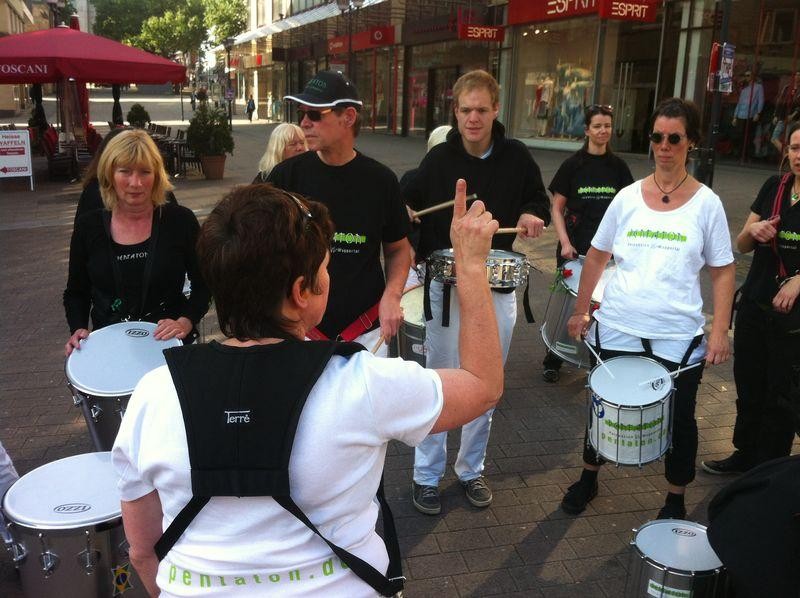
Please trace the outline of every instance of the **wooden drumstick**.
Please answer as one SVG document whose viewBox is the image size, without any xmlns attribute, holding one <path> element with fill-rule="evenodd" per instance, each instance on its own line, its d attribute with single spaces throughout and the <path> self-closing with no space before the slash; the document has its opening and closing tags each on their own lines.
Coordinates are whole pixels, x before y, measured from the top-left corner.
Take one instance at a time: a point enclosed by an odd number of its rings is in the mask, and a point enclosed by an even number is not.
<svg viewBox="0 0 800 598">
<path fill-rule="evenodd" d="M 376 354 L 385 340 L 385 336 L 381 335 L 376 344 L 371 350 L 371 353 Z"/>
<path fill-rule="evenodd" d="M 599 364 L 608 374 L 612 380 L 616 378 L 608 367 L 607 367 L 598 354 L 591 345 L 585 338 L 583 341 L 586 346 L 596 359 Z"/>
<path fill-rule="evenodd" d="M 500 228 L 493 234 L 521 234 L 526 232 L 526 229 L 523 227 L 510 227 L 508 228 Z"/>
<path fill-rule="evenodd" d="M 455 202 L 455 199 L 429 207 L 422 210 L 413 212 L 413 216 L 414 218 L 428 214 L 453 206 Z M 477 194 L 474 193 L 466 197 L 466 200 L 469 201 L 477 199 Z"/>
<path fill-rule="evenodd" d="M 669 377 L 677 377 L 681 373 L 688 370 L 698 367 L 703 364 L 702 360 L 698 362 L 689 366 L 677 369 L 669 373 Z M 646 385 L 655 382 L 664 378 L 664 376 L 659 376 L 639 383 L 640 386 Z"/>
</svg>

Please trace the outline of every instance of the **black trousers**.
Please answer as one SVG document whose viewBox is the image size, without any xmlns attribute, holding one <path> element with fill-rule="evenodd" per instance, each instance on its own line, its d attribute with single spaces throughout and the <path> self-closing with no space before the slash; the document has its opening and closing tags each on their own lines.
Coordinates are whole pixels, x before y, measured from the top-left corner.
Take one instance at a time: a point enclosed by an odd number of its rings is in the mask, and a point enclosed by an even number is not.
<svg viewBox="0 0 800 598">
<path fill-rule="evenodd" d="M 698 431 L 695 418 L 696 396 L 701 379 L 704 366 L 699 366 L 679 374 L 674 380 L 675 392 L 672 399 L 674 406 L 672 448 L 667 451 L 665 458 L 665 476 L 670 485 L 685 486 L 694 480 L 696 471 L 695 464 L 698 446 Z M 650 355 L 646 355 L 645 351 L 634 353 L 601 349 L 599 353 L 603 361 L 617 356 L 635 355 L 648 356 L 662 364 L 670 371 L 677 370 L 681 364 Z M 589 442 L 587 429 L 584 441 L 583 459 L 586 464 L 602 465 L 607 461 L 599 456 Z"/>
<path fill-rule="evenodd" d="M 737 311 L 734 340 L 734 375 L 737 391 L 737 413 L 732 444 L 754 465 L 776 458 L 789 456 L 795 432 L 800 430 L 798 423 L 800 408 L 800 335 L 787 335 L 781 333 L 770 314 L 750 301 L 742 300 Z"/>
</svg>

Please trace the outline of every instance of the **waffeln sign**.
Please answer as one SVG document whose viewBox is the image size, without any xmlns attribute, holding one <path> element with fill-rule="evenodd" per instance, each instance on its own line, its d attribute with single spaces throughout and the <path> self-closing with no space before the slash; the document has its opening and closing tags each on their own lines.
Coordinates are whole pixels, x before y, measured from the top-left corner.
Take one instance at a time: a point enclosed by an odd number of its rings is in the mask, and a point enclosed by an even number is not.
<svg viewBox="0 0 800 598">
<path fill-rule="evenodd" d="M 31 159 L 30 137 L 28 130 L 13 130 L 11 131 L 0 131 L 0 178 L 17 177 L 30 177 L 31 189 L 33 191 L 33 173 Z"/>
</svg>

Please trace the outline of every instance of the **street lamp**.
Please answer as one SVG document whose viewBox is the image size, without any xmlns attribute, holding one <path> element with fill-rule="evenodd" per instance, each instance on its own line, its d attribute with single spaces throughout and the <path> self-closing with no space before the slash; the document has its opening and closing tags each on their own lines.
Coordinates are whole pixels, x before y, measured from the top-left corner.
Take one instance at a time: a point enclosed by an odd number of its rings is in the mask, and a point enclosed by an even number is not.
<svg viewBox="0 0 800 598">
<path fill-rule="evenodd" d="M 226 51 L 226 75 L 225 96 L 228 103 L 229 126 L 232 130 L 232 90 L 230 86 L 230 54 L 235 42 L 235 37 L 228 37 L 223 40 L 223 45 Z"/>
<path fill-rule="evenodd" d="M 351 81 L 355 82 L 355 77 L 353 61 L 354 57 L 352 49 L 352 23 L 353 13 L 363 6 L 365 0 L 336 0 L 337 6 L 343 15 L 347 14 L 348 46 L 348 70 L 347 74 Z"/>
</svg>

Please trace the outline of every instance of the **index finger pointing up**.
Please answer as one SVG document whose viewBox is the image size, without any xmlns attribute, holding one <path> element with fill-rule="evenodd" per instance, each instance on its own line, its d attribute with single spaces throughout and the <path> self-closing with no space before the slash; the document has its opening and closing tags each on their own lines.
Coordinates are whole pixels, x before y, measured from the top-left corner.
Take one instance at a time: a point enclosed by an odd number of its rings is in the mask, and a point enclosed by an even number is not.
<svg viewBox="0 0 800 598">
<path fill-rule="evenodd" d="M 453 219 L 454 221 L 464 216 L 466 212 L 466 193 L 467 185 L 465 179 L 458 179 L 456 183 L 454 199 L 454 204 Z"/>
</svg>

